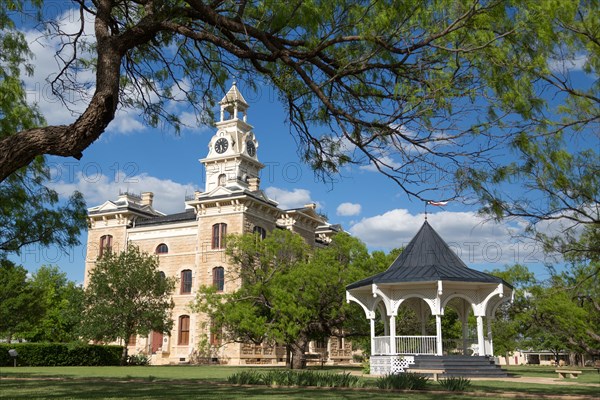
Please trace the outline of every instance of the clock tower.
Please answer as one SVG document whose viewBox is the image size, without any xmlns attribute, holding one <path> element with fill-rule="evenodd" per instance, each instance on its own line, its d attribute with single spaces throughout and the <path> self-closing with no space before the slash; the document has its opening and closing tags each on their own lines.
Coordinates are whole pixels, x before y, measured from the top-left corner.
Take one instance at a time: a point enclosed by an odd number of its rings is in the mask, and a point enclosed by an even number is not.
<svg viewBox="0 0 600 400">
<path fill-rule="evenodd" d="M 247 111 L 249 106 L 238 89 L 235 82 L 220 103 L 220 118 L 216 125 L 217 131 L 210 141 L 208 154 L 206 158 L 199 160 L 205 166 L 206 174 L 206 181 L 205 194 L 209 195 L 221 188 L 227 188 L 229 192 L 248 189 L 257 191 L 259 172 L 265 166 L 258 161 L 257 155 L 258 143 L 252 130 L 252 126 L 247 123 Z"/>
</svg>

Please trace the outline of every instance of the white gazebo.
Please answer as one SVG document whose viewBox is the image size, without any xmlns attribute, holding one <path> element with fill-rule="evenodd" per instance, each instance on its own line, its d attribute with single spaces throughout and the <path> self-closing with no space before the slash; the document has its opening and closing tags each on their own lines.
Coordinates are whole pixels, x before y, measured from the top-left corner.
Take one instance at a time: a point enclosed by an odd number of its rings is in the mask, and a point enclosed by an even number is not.
<svg viewBox="0 0 600 400">
<path fill-rule="evenodd" d="M 426 220 L 416 235 L 386 271 L 346 286 L 347 301 L 354 301 L 361 306 L 370 322 L 371 350 L 371 374 L 381 374 L 403 372 L 419 355 L 450 356 L 458 354 L 465 355 L 492 356 L 493 352 L 491 321 L 499 305 L 512 299 L 514 289 L 500 278 L 468 268 L 429 224 Z M 421 335 L 401 336 L 397 335 L 396 317 L 401 306 L 411 308 L 421 322 Z M 442 329 L 442 317 L 447 306 L 455 309 L 462 323 L 462 339 L 444 340 Z M 471 309 L 476 319 L 476 337 L 469 337 L 468 319 Z M 426 323 L 431 316 L 435 317 L 435 335 L 426 335 Z M 384 334 L 376 337 L 376 324 L 378 313 L 384 324 Z"/>
</svg>

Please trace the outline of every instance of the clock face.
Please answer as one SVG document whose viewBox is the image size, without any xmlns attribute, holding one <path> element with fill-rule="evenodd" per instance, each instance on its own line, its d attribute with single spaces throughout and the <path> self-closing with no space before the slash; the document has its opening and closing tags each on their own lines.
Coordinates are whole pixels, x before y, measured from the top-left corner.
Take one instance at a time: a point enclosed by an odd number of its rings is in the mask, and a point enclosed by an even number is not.
<svg viewBox="0 0 600 400">
<path fill-rule="evenodd" d="M 226 151 L 228 147 L 228 143 L 227 139 L 223 138 L 221 138 L 217 140 L 214 146 L 216 152 L 220 154 L 225 152 Z"/>
<path fill-rule="evenodd" d="M 247 141 L 246 147 L 248 155 L 252 157 L 254 157 L 256 153 L 256 148 L 253 142 L 251 141 Z"/>
</svg>

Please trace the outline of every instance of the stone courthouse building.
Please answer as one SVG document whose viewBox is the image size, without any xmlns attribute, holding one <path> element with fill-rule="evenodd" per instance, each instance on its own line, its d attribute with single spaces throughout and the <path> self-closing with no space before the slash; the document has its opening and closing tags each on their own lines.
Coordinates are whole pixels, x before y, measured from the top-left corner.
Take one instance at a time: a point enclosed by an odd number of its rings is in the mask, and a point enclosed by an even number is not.
<svg viewBox="0 0 600 400">
<path fill-rule="evenodd" d="M 339 227 L 330 224 L 316 212 L 314 203 L 298 209 L 283 210 L 260 189 L 260 171 L 264 167 L 259 160 L 259 143 L 251 125 L 247 121 L 248 105 L 234 83 L 220 103 L 220 117 L 206 157 L 200 160 L 206 170 L 205 189 L 185 199 L 185 211 L 177 214 L 165 215 L 153 207 L 153 193 L 147 192 L 141 194 L 121 193 L 117 200 L 110 200 L 88 210 L 89 226 L 87 249 L 85 283 L 97 260 L 106 250 L 121 251 L 132 242 L 142 250 L 159 256 L 159 269 L 167 276 L 176 277 L 178 281 L 173 297 L 176 306 L 173 311 L 174 327 L 170 333 L 154 332 L 146 338 L 130 338 L 129 347 L 130 353 L 143 352 L 151 355 L 153 364 L 210 361 L 235 365 L 257 363 L 266 364 L 284 362 L 285 353 L 282 348 L 222 342 L 220 335 L 211 334 L 211 322 L 205 315 L 194 313 L 188 307 L 201 285 L 214 285 L 219 291 L 232 292 L 239 286 L 239 282 L 229 277 L 230 265 L 224 251 L 224 238 L 226 234 L 256 233 L 263 236 L 273 229 L 288 229 L 299 234 L 309 243 L 315 246 L 325 246 Z M 351 359 L 351 344 L 337 337 L 323 343 L 311 343 L 310 350 L 317 358 L 329 361 L 343 361 Z"/>
</svg>

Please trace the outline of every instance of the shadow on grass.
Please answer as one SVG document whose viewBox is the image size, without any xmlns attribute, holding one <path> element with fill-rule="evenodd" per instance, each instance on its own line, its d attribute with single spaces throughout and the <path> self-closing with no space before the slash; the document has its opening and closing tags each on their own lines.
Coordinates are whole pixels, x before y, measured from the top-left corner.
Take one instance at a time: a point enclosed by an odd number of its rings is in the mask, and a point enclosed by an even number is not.
<svg viewBox="0 0 600 400">
<path fill-rule="evenodd" d="M 72 381 L 47 381 L 41 380 L 21 381 L 6 379 L 0 380 L 0 389 L 3 399 L 112 399 L 180 399 L 201 398 L 224 399 L 255 399 L 262 398 L 291 400 L 311 398 L 334 399 L 370 399 L 374 397 L 417 400 L 430 400 L 439 399 L 440 394 L 415 392 L 407 393 L 395 393 L 376 391 L 323 390 L 299 388 L 242 387 L 238 386 L 216 385 L 201 383 L 189 383 L 179 384 L 160 382 L 106 382 Z M 461 395 L 443 397 L 448 400 L 471 399 L 477 398 Z"/>
<path fill-rule="evenodd" d="M 531 395 L 542 395 L 551 396 L 570 395 L 597 396 L 600 391 L 599 387 L 580 385 L 556 385 L 514 382 L 506 381 L 473 381 L 471 387 L 473 391 L 492 393 L 512 392 L 525 393 Z"/>
</svg>

